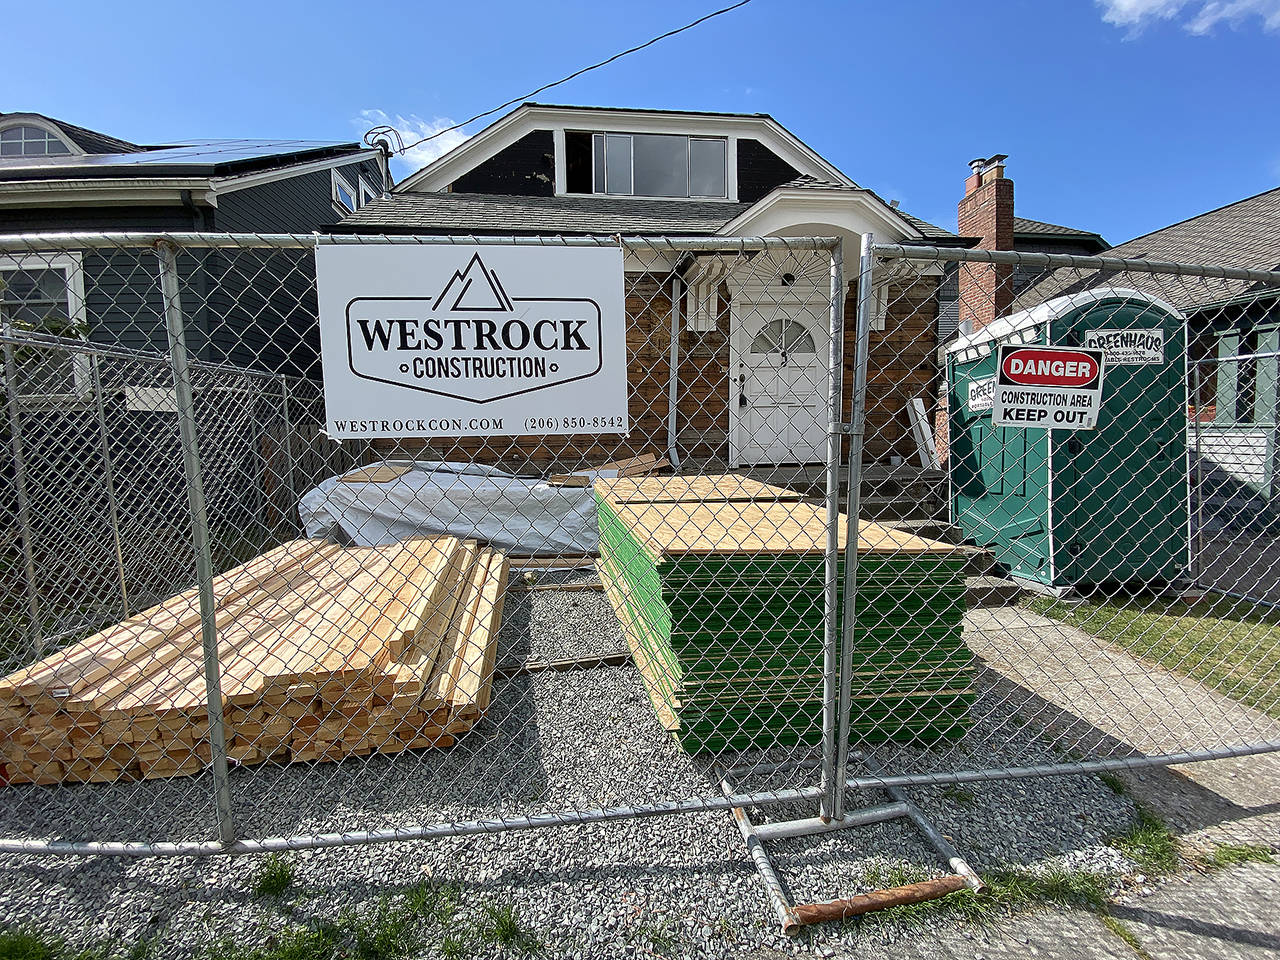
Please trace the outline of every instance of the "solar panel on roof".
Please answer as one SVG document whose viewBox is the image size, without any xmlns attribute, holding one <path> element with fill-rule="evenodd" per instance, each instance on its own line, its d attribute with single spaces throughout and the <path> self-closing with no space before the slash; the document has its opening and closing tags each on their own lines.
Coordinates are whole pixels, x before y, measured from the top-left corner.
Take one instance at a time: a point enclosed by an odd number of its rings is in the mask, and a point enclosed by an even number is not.
<svg viewBox="0 0 1280 960">
<path fill-rule="evenodd" d="M 205 167 L 267 157 L 286 155 L 341 146 L 342 142 L 332 141 L 227 139 L 165 147 L 138 153 L 106 154 L 82 156 L 19 158 L 3 164 L 5 169 L 64 167 L 132 167 L 186 165 Z"/>
</svg>

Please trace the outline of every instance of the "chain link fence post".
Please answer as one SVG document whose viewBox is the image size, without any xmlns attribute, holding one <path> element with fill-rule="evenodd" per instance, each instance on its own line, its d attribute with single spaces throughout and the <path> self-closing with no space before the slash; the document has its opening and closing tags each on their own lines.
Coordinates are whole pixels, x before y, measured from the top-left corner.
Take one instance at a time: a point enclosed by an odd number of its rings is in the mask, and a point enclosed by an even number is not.
<svg viewBox="0 0 1280 960">
<path fill-rule="evenodd" d="M 214 782 L 216 818 L 219 837 L 224 844 L 233 843 L 236 834 L 229 780 L 223 712 L 211 549 L 198 443 L 193 394 L 180 298 L 176 247 L 171 241 L 161 240 L 155 245 L 159 262 L 162 297 L 182 445 L 198 584 L 212 773 Z"/>
<path fill-rule="evenodd" d="M 13 344 L 6 340 L 3 346 L 5 387 L 11 434 L 10 443 L 14 464 L 15 489 L 21 530 L 22 550 L 30 620 L 29 635 L 32 651 L 37 658 L 44 653 L 41 624 L 40 603 L 32 537 L 33 529 L 24 453 L 21 434 L 18 386 Z"/>
<path fill-rule="evenodd" d="M 99 357 L 95 354 L 90 357 L 91 390 L 93 394 L 103 468 L 103 479 L 108 499 L 108 505 L 116 564 L 119 581 L 123 613 L 126 618 L 131 613 L 123 555 L 118 498 L 115 483 L 115 472 L 110 447 L 110 439 L 103 396 Z"/>
<path fill-rule="evenodd" d="M 874 263 L 874 235 L 869 232 L 861 236 L 857 298 L 855 348 L 850 420 L 849 424 L 848 495 L 846 509 L 846 537 L 843 624 L 840 665 L 838 750 L 835 800 L 838 811 L 843 811 L 849 754 L 852 666 L 857 610 L 857 581 L 860 497 L 868 367 L 870 318 L 873 303 Z"/>
<path fill-rule="evenodd" d="M 839 592 L 840 461 L 843 444 L 843 399 L 842 390 L 844 306 L 842 268 L 842 244 L 837 242 L 830 252 L 830 284 L 828 406 L 829 414 L 826 474 L 826 535 L 825 556 L 823 673 L 822 799 L 819 814 L 825 819 L 840 819 L 843 815 L 843 805 L 839 799 L 841 792 L 837 770 L 838 746 L 835 739 L 840 725 L 837 713 L 839 698 L 838 682 Z"/>
</svg>

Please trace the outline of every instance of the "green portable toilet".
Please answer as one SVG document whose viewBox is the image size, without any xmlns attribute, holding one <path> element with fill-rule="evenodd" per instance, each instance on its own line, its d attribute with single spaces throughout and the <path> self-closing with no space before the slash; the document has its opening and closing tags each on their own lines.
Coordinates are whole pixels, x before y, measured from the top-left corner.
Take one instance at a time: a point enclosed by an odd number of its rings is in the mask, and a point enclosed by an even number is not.
<svg viewBox="0 0 1280 960">
<path fill-rule="evenodd" d="M 1149 295 L 1125 288 L 1099 288 L 1055 299 L 996 321 L 948 346 L 949 420 L 949 493 L 951 518 L 967 539 L 990 550 L 1009 576 L 1059 592 L 1080 585 L 1114 583 L 1171 583 L 1185 576 L 1190 556 L 1185 320 L 1175 307 Z M 991 413 L 998 345 L 1099 346 L 1104 352 L 1102 403 L 1094 430 L 993 427 Z"/>
</svg>

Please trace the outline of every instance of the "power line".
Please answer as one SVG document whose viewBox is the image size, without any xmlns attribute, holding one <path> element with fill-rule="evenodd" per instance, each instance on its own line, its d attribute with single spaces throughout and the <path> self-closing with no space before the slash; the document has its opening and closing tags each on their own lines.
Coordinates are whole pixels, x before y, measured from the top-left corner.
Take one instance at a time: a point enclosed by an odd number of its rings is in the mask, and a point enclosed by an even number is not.
<svg viewBox="0 0 1280 960">
<path fill-rule="evenodd" d="M 406 145 L 396 129 L 387 125 L 376 126 L 365 134 L 364 141 L 372 147 L 378 136 L 394 137 L 399 146 L 392 152 L 400 153 L 489 116 L 515 104 L 526 101 L 551 88 L 565 83 L 591 71 L 607 65 L 717 17 L 746 5 L 752 0 L 740 0 L 734 4 L 717 10 L 678 28 L 669 31 L 638 45 L 618 53 L 602 61 L 580 69 L 571 74 L 542 86 L 522 96 L 517 97 L 459 123 L 454 124 Z"/>
</svg>

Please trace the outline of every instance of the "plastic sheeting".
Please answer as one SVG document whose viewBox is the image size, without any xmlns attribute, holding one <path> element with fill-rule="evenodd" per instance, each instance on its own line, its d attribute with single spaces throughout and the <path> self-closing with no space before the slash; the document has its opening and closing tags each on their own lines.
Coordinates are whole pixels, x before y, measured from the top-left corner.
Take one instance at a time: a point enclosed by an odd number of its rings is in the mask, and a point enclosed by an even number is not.
<svg viewBox="0 0 1280 960">
<path fill-rule="evenodd" d="M 299 504 L 300 518 L 308 536 L 333 538 L 358 545 L 377 546 L 425 535 L 447 534 L 484 541 L 510 554 L 579 556 L 598 552 L 599 539 L 595 502 L 591 487 L 566 487 L 549 484 L 544 479 L 520 477 L 486 465 L 443 462 L 385 461 L 384 466 L 410 468 L 395 479 L 383 481 L 328 479 L 304 495 Z"/>
</svg>

